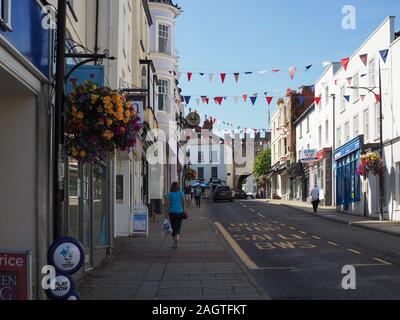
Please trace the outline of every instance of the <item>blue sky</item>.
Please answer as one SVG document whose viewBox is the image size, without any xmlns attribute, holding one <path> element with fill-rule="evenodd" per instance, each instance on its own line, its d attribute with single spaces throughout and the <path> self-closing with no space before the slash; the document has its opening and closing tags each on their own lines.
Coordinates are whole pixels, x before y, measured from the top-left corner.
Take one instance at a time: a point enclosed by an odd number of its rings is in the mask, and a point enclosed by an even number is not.
<svg viewBox="0 0 400 320">
<path fill-rule="evenodd" d="M 244 1 L 234 0 L 182 0 L 177 1 L 184 11 L 177 21 L 175 39 L 180 58 L 180 71 L 185 72 L 224 72 L 263 70 L 269 71 L 264 75 L 254 74 L 250 76 L 242 76 L 237 85 L 232 75 L 228 75 L 223 86 L 218 73 L 211 84 L 206 76 L 205 78 L 195 74 L 189 83 L 184 72 L 180 82 L 184 95 L 233 96 L 245 94 L 261 93 L 269 91 L 272 96 L 282 96 L 287 88 L 297 89 L 302 85 L 313 84 L 323 70 L 322 61 L 337 61 L 352 54 L 380 24 L 389 15 L 396 15 L 400 10 L 400 0 L 332 0 L 328 1 L 314 0 L 251 0 Z M 219 106 L 212 101 L 209 106 L 203 105 L 198 107 L 194 99 L 191 100 L 190 107 L 202 113 L 242 127 L 255 128 L 267 128 L 267 106 L 264 95 L 260 95 L 254 108 L 249 101 L 245 104 L 242 99 L 236 106 L 231 99 Z M 356 30 L 346 30 L 342 29 L 342 8 L 348 4 L 356 8 Z M 298 71 L 294 80 L 290 79 L 287 68 L 297 65 Z M 273 75 L 270 70 L 274 68 L 282 68 L 281 73 Z M 304 72 L 305 66 L 313 64 L 312 70 Z M 218 126 L 221 130 L 227 126 Z"/>
</svg>

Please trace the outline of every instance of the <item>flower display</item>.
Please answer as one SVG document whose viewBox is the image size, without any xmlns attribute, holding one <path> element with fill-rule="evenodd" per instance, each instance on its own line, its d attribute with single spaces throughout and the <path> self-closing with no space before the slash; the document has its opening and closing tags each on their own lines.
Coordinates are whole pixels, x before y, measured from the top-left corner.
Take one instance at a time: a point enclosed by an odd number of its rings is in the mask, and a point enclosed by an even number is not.
<svg viewBox="0 0 400 320">
<path fill-rule="evenodd" d="M 141 127 L 139 123 L 139 117 L 129 101 L 127 102 L 125 96 L 107 87 L 98 88 L 94 83 L 87 81 L 81 85 L 75 87 L 73 91 L 66 99 L 66 125 L 65 129 L 67 137 L 66 148 L 67 155 L 81 162 L 92 162 L 99 159 L 104 160 L 111 154 L 117 151 L 128 151 L 135 146 L 137 137 Z"/>
<path fill-rule="evenodd" d="M 360 165 L 358 170 L 358 174 L 366 178 L 369 174 L 372 174 L 376 176 L 383 176 L 384 168 L 383 162 L 381 158 L 377 153 L 372 152 L 362 155 L 361 158 Z"/>
<path fill-rule="evenodd" d="M 197 177 L 197 175 L 196 171 L 192 169 L 188 169 L 186 175 L 186 180 L 188 181 L 192 181 L 196 179 Z"/>
</svg>

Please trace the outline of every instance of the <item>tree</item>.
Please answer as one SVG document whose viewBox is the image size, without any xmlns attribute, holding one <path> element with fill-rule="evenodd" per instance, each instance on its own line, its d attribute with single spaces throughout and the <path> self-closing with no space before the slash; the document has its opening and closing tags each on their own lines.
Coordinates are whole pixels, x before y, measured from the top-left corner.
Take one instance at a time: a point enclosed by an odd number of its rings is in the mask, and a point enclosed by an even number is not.
<svg viewBox="0 0 400 320">
<path fill-rule="evenodd" d="M 254 167 L 253 169 L 253 173 L 257 180 L 260 180 L 260 178 L 267 174 L 268 170 L 269 172 L 271 168 L 271 151 L 272 150 L 268 149 L 260 152 L 255 161 Z"/>
</svg>

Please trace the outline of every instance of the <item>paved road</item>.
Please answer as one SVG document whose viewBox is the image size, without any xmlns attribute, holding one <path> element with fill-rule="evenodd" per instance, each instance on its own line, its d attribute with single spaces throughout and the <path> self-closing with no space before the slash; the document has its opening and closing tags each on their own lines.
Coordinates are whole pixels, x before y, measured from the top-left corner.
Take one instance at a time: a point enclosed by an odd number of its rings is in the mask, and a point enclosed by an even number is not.
<svg viewBox="0 0 400 320">
<path fill-rule="evenodd" d="M 261 286 L 272 299 L 342 299 L 400 299 L 400 237 L 350 226 L 328 220 L 291 208 L 254 201 L 239 201 L 232 203 L 208 204 L 208 211 L 217 229 L 221 232 Z M 347 265 L 356 267 L 356 290 L 343 290 L 342 285 L 342 268 Z"/>
</svg>

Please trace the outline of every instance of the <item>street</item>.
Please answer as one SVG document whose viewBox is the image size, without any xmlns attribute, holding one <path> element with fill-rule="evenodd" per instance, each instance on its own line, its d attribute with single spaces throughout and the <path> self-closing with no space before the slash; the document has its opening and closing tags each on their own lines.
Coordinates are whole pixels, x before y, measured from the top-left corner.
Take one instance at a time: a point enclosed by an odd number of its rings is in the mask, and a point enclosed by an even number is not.
<svg viewBox="0 0 400 320">
<path fill-rule="evenodd" d="M 400 239 L 395 236 L 351 226 L 321 218 L 302 211 L 282 206 L 269 204 L 260 200 L 251 201 L 244 200 L 231 203 L 208 204 L 208 212 L 215 225 L 260 285 L 273 300 L 322 299 L 338 299 L 342 300 L 353 299 L 400 299 L 400 271 L 398 267 L 400 256 L 398 249 L 400 245 Z M 342 268 L 347 265 L 356 267 L 356 290 L 343 290 L 342 279 L 347 275 L 342 273 Z"/>
</svg>

